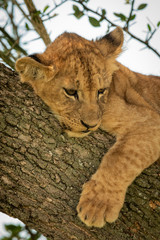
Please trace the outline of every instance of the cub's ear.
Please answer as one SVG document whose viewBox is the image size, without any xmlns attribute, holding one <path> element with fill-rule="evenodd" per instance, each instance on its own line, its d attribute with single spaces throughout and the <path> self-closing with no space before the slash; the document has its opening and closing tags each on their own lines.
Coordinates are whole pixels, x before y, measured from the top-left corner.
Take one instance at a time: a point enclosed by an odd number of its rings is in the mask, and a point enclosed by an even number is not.
<svg viewBox="0 0 160 240">
<path fill-rule="evenodd" d="M 40 59 L 38 58 L 36 54 L 34 55 L 29 55 L 31 56 L 21 58 L 16 61 L 16 65 L 15 66 L 17 71 L 20 75 L 20 78 L 22 82 L 27 82 L 31 84 L 32 85 L 36 82 L 34 81 L 40 80 L 44 82 L 48 82 L 49 81 L 53 78 L 56 73 L 54 66 L 45 66 L 45 65 L 41 63 Z"/>
<path fill-rule="evenodd" d="M 116 57 L 121 53 L 122 49 L 122 47 L 124 39 L 123 32 L 122 28 L 118 27 L 116 29 L 111 32 L 95 42 L 100 50 L 104 56 L 111 57 Z"/>
</svg>

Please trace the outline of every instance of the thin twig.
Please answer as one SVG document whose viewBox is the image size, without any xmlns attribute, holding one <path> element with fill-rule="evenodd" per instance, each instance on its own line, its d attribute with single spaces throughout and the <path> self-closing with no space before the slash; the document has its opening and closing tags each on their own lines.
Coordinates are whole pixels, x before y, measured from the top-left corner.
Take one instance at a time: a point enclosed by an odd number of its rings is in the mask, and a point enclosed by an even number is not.
<svg viewBox="0 0 160 240">
<path fill-rule="evenodd" d="M 2 40 L 5 38 L 0 38 L 0 42 L 5 50 L 8 50 L 8 48 L 6 47 L 6 43 L 5 45 Z"/>
<path fill-rule="evenodd" d="M 28 16 L 20 6 L 19 2 L 18 4 L 16 0 L 12 0 L 13 4 L 17 4 L 16 5 L 25 17 L 29 22 L 31 22 L 30 18 Z"/>
<path fill-rule="evenodd" d="M 125 29 L 124 31 L 125 31 L 133 38 L 138 41 L 147 46 L 147 48 L 148 48 L 154 52 L 154 53 L 160 57 L 160 53 L 158 53 L 158 51 L 150 46 L 148 42 L 146 41 L 144 41 L 134 35 L 130 32 Z"/>
<path fill-rule="evenodd" d="M 155 30 L 151 33 L 150 37 L 145 41 L 149 42 L 155 33 L 156 33 L 157 29 L 153 29 Z"/>
<path fill-rule="evenodd" d="M 128 29 L 129 28 L 129 24 L 132 14 L 134 10 L 134 6 L 135 0 L 133 0 L 131 4 L 131 8 L 129 16 L 126 22 L 126 26 L 124 26 Z"/>
<path fill-rule="evenodd" d="M 33 39 L 26 41 L 28 42 L 24 42 L 23 44 L 27 44 L 34 41 L 40 40 L 40 37 L 38 37 Z"/>
<path fill-rule="evenodd" d="M 88 11 L 89 12 L 93 13 L 97 15 L 105 20 L 113 26 L 116 26 L 114 27 L 119 26 L 117 25 L 108 19 L 107 17 L 103 16 L 101 15 L 103 14 L 98 13 L 98 12 L 91 9 L 86 6 L 83 2 L 84 1 L 78 0 L 71 0 L 69 1 L 75 2 L 83 6 L 84 10 Z"/>
<path fill-rule="evenodd" d="M 47 14 L 48 15 L 49 15 L 56 9 L 68 1 L 69 0 L 63 0 L 65 1 L 61 1 L 61 3 L 57 4 L 55 2 L 55 7 L 50 10 Z"/>
<path fill-rule="evenodd" d="M 11 46 L 17 41 L 9 35 L 5 30 L 4 28 L 0 27 L 0 31 L 4 34 L 4 38 L 5 37 L 10 41 L 11 45 Z M 22 47 L 21 48 L 17 42 L 14 47 L 14 49 L 21 52 L 25 55 L 27 55 L 27 53 Z"/>
<path fill-rule="evenodd" d="M 155 28 L 157 27 L 153 24 L 153 23 L 149 18 L 148 16 L 147 18 L 146 18 L 151 25 Z"/>
<path fill-rule="evenodd" d="M 6 56 L 10 56 L 8 55 L 10 54 L 12 49 L 14 49 L 19 40 L 18 38 L 16 41 L 15 39 L 15 41 L 12 45 L 10 49 L 8 49 L 7 53 L 6 51 Z"/>
<path fill-rule="evenodd" d="M 9 17 L 11 24 L 12 28 L 13 26 L 13 30 L 14 36 L 15 34 L 17 39 L 18 37 L 18 30 L 16 29 L 18 29 L 14 22 L 14 15 L 15 17 L 14 12 L 14 6 L 15 6 L 12 2 L 12 6 L 10 14 L 9 11 L 6 11 Z"/>
</svg>

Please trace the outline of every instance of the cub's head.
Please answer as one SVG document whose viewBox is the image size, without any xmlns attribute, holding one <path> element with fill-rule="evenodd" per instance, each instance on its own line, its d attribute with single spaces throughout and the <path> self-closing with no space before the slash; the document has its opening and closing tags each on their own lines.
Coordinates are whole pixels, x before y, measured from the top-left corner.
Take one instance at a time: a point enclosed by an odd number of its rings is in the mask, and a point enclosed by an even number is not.
<svg viewBox="0 0 160 240">
<path fill-rule="evenodd" d="M 32 86 L 35 91 L 53 111 L 58 118 L 64 130 L 71 136 L 82 137 L 97 129 L 100 125 L 107 100 L 110 85 L 112 78 L 113 72 L 117 70 L 116 61 L 116 56 L 120 53 L 123 42 L 123 31 L 119 27 L 101 39 L 94 41 L 89 41 L 73 33 L 65 33 L 60 36 L 50 45 L 49 45 L 44 53 L 31 55 L 20 59 L 16 62 L 16 69 L 19 73 L 22 82 L 27 82 L 32 85 Z"/>
</svg>

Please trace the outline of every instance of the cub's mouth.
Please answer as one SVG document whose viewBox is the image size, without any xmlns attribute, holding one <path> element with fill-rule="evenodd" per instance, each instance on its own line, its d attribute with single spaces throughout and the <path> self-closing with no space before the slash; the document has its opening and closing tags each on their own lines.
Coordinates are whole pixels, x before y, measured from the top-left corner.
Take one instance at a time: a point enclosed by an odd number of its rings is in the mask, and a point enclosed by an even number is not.
<svg viewBox="0 0 160 240">
<path fill-rule="evenodd" d="M 100 123 L 99 123 L 91 129 L 86 128 L 86 129 L 81 128 L 83 127 L 79 127 L 79 129 L 72 128 L 61 122 L 61 124 L 63 132 L 68 133 L 66 134 L 70 137 L 80 137 L 80 138 L 84 137 L 88 135 L 92 132 L 97 130 L 100 125 Z"/>
</svg>

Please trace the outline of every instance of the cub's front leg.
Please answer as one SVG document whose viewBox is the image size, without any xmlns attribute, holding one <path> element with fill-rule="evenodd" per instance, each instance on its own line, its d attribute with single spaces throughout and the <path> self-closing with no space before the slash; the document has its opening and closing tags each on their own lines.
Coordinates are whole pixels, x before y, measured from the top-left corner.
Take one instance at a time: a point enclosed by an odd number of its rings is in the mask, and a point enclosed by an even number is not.
<svg viewBox="0 0 160 240">
<path fill-rule="evenodd" d="M 77 209 L 79 218 L 88 226 L 103 227 L 106 221 L 109 222 L 113 222 L 117 219 L 124 202 L 126 192 L 128 187 L 132 182 L 135 178 L 138 175 L 146 168 L 150 165 L 157 160 L 160 155 L 160 129 L 152 128 L 140 133 L 140 132 L 129 133 L 117 140 L 116 144 L 114 145 L 104 157 L 97 172 L 91 177 L 90 181 L 84 184 L 83 189 Z"/>
</svg>

